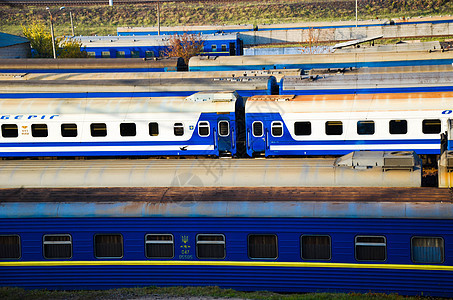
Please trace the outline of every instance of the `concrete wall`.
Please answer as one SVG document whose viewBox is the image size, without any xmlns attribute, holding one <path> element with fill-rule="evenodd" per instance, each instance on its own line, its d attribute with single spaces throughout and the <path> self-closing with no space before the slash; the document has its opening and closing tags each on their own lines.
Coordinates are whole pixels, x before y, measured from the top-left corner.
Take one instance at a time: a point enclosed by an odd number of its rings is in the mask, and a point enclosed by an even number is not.
<svg viewBox="0 0 453 300">
<path fill-rule="evenodd" d="M 293 29 L 285 30 L 253 31 L 240 33 L 240 38 L 244 41 L 244 45 L 252 45 L 278 43 L 298 43 L 307 42 L 311 37 L 320 42 L 336 42 L 383 35 L 384 38 L 402 38 L 428 36 L 438 36 L 453 35 L 453 23 L 441 23 L 437 24 L 427 23 L 422 24 L 406 24 L 375 26 L 337 28 L 315 29 Z"/>
<path fill-rule="evenodd" d="M 30 57 L 31 53 L 30 43 L 29 42 L 27 43 L 17 44 L 12 46 L 0 47 L 0 57 L 1 59 L 10 58 L 25 58 Z"/>
</svg>

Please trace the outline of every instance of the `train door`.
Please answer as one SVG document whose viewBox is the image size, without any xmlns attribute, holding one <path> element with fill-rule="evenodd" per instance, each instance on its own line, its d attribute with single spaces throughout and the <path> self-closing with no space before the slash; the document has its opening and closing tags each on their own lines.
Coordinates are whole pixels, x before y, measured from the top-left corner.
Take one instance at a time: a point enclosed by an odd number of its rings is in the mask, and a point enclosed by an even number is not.
<svg viewBox="0 0 453 300">
<path fill-rule="evenodd" d="M 234 142 L 235 135 L 234 128 L 231 127 L 231 124 L 229 120 L 222 119 L 218 119 L 217 128 L 218 128 L 217 133 L 215 137 L 217 140 L 217 144 L 219 152 L 220 153 L 228 153 L 232 154 L 235 147 L 235 140 Z"/>
<path fill-rule="evenodd" d="M 248 140 L 248 147 L 251 152 L 255 154 L 258 153 L 264 153 L 266 148 L 266 131 L 267 131 L 262 121 L 254 121 L 252 124 L 251 129 L 249 129 L 247 138 Z"/>
</svg>

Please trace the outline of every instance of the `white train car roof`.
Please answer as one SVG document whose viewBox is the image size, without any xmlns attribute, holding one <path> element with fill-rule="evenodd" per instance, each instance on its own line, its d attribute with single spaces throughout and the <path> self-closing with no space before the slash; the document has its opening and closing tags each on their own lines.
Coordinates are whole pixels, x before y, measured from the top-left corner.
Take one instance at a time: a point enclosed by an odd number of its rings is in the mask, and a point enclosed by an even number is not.
<svg viewBox="0 0 453 300">
<path fill-rule="evenodd" d="M 453 92 L 433 92 L 429 93 L 416 93 L 412 94 L 402 93 L 355 94 L 331 95 L 278 95 L 258 96 L 248 97 L 245 107 L 245 113 L 320 113 L 340 112 L 349 113 L 355 112 L 392 111 L 398 112 L 417 111 L 419 112 L 441 110 L 449 111 L 453 109 Z"/>
<path fill-rule="evenodd" d="M 278 81 L 285 76 L 298 76 L 302 74 L 302 69 L 272 69 L 270 70 L 236 70 L 226 71 L 194 72 L 126 72 L 82 73 L 31 73 L 15 74 L 13 73 L 1 74 L 0 78 L 0 82 L 5 80 L 20 81 L 36 81 L 59 80 L 72 80 L 76 81 L 89 80 L 113 80 L 122 79 L 126 80 L 139 79 L 177 79 L 200 78 L 216 78 L 259 77 L 264 77 L 274 76 Z"/>
<path fill-rule="evenodd" d="M 335 75 L 288 76 L 285 76 L 281 82 L 284 91 L 289 93 L 293 90 L 320 89 L 325 90 L 348 89 L 367 89 L 390 88 L 395 87 L 399 88 L 410 87 L 416 88 L 431 87 L 453 87 L 453 68 L 447 72 L 400 73 L 356 74 L 345 75 L 341 74 Z"/>
<path fill-rule="evenodd" d="M 41 114 L 45 115 L 60 114 L 121 114 L 144 113 L 174 113 L 197 112 L 235 112 L 235 103 L 239 96 L 234 92 L 200 92 L 187 97 L 170 97 L 110 98 L 97 98 L 93 99 L 69 98 L 17 99 L 0 99 L 0 110 L 2 115 L 26 115 Z"/>
</svg>

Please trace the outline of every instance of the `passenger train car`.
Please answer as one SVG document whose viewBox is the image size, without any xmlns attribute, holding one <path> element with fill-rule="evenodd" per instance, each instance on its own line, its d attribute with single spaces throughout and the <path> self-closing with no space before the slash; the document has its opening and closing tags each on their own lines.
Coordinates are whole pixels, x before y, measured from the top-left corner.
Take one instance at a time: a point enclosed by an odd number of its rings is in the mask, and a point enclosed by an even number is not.
<svg viewBox="0 0 453 300">
<path fill-rule="evenodd" d="M 66 98 L 50 99 L 6 99 L 0 101 L 2 138 L 0 156 L 92 156 L 115 155 L 213 155 L 218 156 L 224 152 L 234 156 L 236 152 L 237 127 L 235 106 L 240 104 L 240 97 L 235 93 L 218 93 L 198 93 L 188 97 L 156 98 L 128 98 L 72 99 Z"/>
<path fill-rule="evenodd" d="M 418 154 L 440 154 L 440 136 L 447 128 L 447 120 L 452 119 L 452 91 L 438 92 L 428 91 L 423 92 L 391 93 L 365 93 L 305 95 L 269 95 L 249 97 L 244 104 L 243 99 L 235 93 L 227 92 L 212 93 L 204 92 L 187 97 L 156 98 L 140 97 L 62 98 L 7 98 L 0 100 L 1 115 L 0 120 L 1 135 L 0 140 L 0 153 L 1 157 L 30 156 L 178 155 L 237 155 L 260 156 L 341 155 L 356 150 L 414 151 Z"/>
<path fill-rule="evenodd" d="M 353 188 L 279 188 L 257 187 L 228 189 L 189 187 L 150 189 L 146 188 L 48 189 L 0 189 L 0 285 L 33 289 L 100 289 L 145 286 L 216 286 L 241 290 L 267 290 L 279 292 L 373 292 L 444 297 L 453 297 L 453 205 L 449 189 L 425 188 L 376 188 L 366 191 Z"/>
<path fill-rule="evenodd" d="M 82 47 L 90 57 L 97 58 L 151 58 L 165 56 L 162 54 L 169 49 L 171 35 L 152 36 L 142 35 L 140 36 L 78 36 L 70 38 L 82 43 Z M 215 55 L 219 56 L 242 55 L 243 51 L 242 41 L 238 37 L 237 33 L 218 33 L 214 34 L 202 34 L 198 36 L 203 45 L 203 49 L 200 55 Z"/>
<path fill-rule="evenodd" d="M 447 130 L 447 121 L 452 116 L 452 92 L 433 92 L 401 93 L 364 93 L 285 96 L 255 96 L 248 99 L 245 106 L 245 119 L 247 151 L 249 156 L 263 155 L 340 155 L 355 150 L 386 150 L 390 151 L 413 150 L 420 154 L 440 154 L 440 133 Z"/>
</svg>

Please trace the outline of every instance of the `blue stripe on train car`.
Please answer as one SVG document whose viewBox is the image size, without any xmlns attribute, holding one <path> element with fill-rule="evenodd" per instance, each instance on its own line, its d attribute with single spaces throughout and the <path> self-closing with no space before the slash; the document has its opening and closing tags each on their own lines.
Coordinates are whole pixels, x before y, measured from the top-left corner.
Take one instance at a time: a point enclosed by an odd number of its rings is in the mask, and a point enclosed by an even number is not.
<svg viewBox="0 0 453 300">
<path fill-rule="evenodd" d="M 0 261 L 0 285 L 30 288 L 73 289 L 100 289 L 137 286 L 211 285 L 242 290 L 267 290 L 283 292 L 377 292 L 415 295 L 451 297 L 453 293 L 452 277 L 453 271 L 451 252 L 453 245 L 453 224 L 450 219 L 429 219 L 305 218 L 187 218 L 54 218 L 24 218 L 0 219 L 0 235 L 16 235 L 20 237 L 21 251 L 20 259 L 8 259 Z M 442 239 L 445 256 L 442 262 L 433 262 L 425 255 L 426 263 L 414 263 L 411 240 L 415 237 L 437 237 Z M 385 238 L 385 258 L 379 261 L 357 261 L 355 252 L 354 241 L 357 236 L 380 236 Z M 70 259 L 44 259 L 43 254 L 43 236 L 48 234 L 70 234 L 72 239 L 72 255 Z M 330 237 L 331 242 L 329 260 L 302 259 L 301 238 L 305 235 L 321 235 Z M 171 234 L 173 238 L 174 257 L 163 259 L 146 258 L 145 239 L 146 234 Z M 198 259 L 197 234 L 216 234 L 225 236 L 225 258 L 213 259 Z M 270 259 L 250 258 L 248 239 L 253 234 L 276 236 L 276 257 Z M 99 234 L 121 234 L 121 257 L 96 258 L 94 237 Z"/>
<path fill-rule="evenodd" d="M 4 73 L 106 73 L 139 72 L 162 72 L 171 71 L 166 68 L 168 67 L 162 68 L 151 68 L 148 67 L 144 68 L 97 68 L 99 69 L 91 68 L 85 68 L 63 69 L 60 68 L 56 69 L 2 69 L 1 72 Z"/>
</svg>

